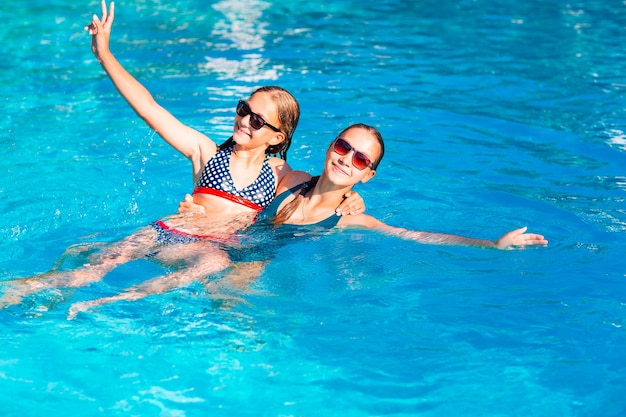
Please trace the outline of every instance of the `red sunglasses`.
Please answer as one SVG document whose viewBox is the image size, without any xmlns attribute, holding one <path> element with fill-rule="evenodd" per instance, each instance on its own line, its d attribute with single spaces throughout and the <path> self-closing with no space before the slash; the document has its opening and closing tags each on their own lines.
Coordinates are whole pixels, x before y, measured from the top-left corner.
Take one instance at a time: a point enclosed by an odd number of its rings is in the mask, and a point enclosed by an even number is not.
<svg viewBox="0 0 626 417">
<path fill-rule="evenodd" d="M 359 170 L 363 170 L 368 167 L 374 170 L 374 165 L 370 159 L 364 154 L 352 147 L 347 141 L 339 137 L 335 139 L 332 145 L 332 148 L 334 152 L 342 156 L 348 154 L 350 151 L 354 151 L 352 159 L 352 165 Z"/>
<path fill-rule="evenodd" d="M 252 111 L 248 103 L 240 99 L 236 108 L 236 112 L 240 117 L 244 117 L 250 114 L 250 127 L 255 130 L 258 130 L 265 126 L 266 126 L 276 132 L 281 132 L 279 129 L 266 122 L 261 116 L 253 112 Z"/>
</svg>

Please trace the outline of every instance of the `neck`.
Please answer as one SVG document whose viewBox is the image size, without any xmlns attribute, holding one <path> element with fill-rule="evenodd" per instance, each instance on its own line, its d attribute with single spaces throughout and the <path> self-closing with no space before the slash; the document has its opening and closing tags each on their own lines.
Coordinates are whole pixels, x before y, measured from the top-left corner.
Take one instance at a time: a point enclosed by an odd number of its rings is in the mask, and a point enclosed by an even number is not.
<svg viewBox="0 0 626 417">
<path fill-rule="evenodd" d="M 234 144 L 233 151 L 232 153 L 237 159 L 242 160 L 249 160 L 249 162 L 255 163 L 259 161 L 265 159 L 265 148 L 243 149 Z"/>
<path fill-rule="evenodd" d="M 311 207 L 321 209 L 332 209 L 333 213 L 336 208 L 343 200 L 346 193 L 351 190 L 352 187 L 348 186 L 339 186 L 329 183 L 323 175 L 322 175 L 313 189 L 307 193 L 306 197 L 310 200 Z"/>
</svg>

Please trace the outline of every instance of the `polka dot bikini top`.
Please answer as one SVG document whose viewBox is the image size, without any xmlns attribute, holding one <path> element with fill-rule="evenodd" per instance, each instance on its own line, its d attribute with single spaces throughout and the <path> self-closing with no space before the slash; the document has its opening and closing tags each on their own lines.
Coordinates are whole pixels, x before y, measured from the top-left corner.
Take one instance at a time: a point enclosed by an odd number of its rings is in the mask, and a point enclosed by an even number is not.
<svg viewBox="0 0 626 417">
<path fill-rule="evenodd" d="M 266 207 L 271 203 L 275 196 L 276 186 L 274 173 L 269 163 L 269 156 L 266 155 L 259 175 L 253 183 L 239 190 L 236 188 L 230 172 L 230 158 L 234 147 L 230 147 L 220 150 L 208 161 L 194 189 L 194 193 L 201 193 L 217 195 L 259 211 Z"/>
</svg>

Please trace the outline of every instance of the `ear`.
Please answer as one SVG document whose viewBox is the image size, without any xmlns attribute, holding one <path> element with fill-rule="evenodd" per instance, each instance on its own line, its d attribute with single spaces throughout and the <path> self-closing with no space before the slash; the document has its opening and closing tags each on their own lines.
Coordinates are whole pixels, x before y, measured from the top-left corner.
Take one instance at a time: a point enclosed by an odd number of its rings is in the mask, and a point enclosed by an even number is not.
<svg viewBox="0 0 626 417">
<path fill-rule="evenodd" d="M 270 146 L 274 146 L 279 144 L 285 141 L 286 137 L 284 133 L 280 132 L 276 132 L 276 134 L 268 143 Z"/>
<path fill-rule="evenodd" d="M 360 181 L 363 183 L 365 183 L 372 179 L 376 174 L 376 170 L 372 169 L 371 169 L 369 173 Z"/>
</svg>

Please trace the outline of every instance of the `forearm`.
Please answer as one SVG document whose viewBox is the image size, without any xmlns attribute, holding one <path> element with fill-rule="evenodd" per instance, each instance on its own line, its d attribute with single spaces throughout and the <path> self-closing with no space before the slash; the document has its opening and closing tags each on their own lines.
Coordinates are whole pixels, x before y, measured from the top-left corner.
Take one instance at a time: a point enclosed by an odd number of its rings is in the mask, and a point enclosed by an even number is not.
<svg viewBox="0 0 626 417">
<path fill-rule="evenodd" d="M 398 236 L 407 239 L 426 244 L 449 245 L 453 245 L 488 248 L 495 248 L 495 242 L 488 240 L 478 239 L 449 234 L 425 232 L 408 231 L 408 230 L 398 234 Z"/>
<path fill-rule="evenodd" d="M 115 87 L 122 96 L 136 113 L 140 117 L 152 128 L 156 130 L 157 126 L 154 125 L 149 117 L 151 113 L 158 105 L 148 90 L 123 67 L 111 52 L 108 50 L 105 52 L 100 52 L 97 57 L 100 64 L 111 80 Z"/>
<path fill-rule="evenodd" d="M 386 225 L 382 225 L 376 228 L 383 233 L 395 236 L 404 239 L 413 241 L 424 244 L 445 245 L 452 245 L 476 247 L 489 248 L 495 248 L 496 246 L 495 242 L 488 240 L 478 239 L 449 234 L 408 230 L 403 228 L 399 228 Z"/>
<path fill-rule="evenodd" d="M 91 47 L 92 51 L 118 91 L 137 114 L 141 118 L 167 142 L 187 158 L 194 164 L 194 172 L 198 172 L 215 152 L 215 144 L 203 134 L 183 124 L 155 101 L 149 91 L 124 68 L 110 51 L 109 44 L 111 28 L 114 18 L 114 3 L 110 4 L 110 14 L 107 10 L 106 1 L 102 0 L 102 21 L 94 14 L 92 21 L 86 28 L 92 36 Z"/>
<path fill-rule="evenodd" d="M 118 91 L 140 118 L 164 140 L 194 164 L 194 173 L 201 171 L 208 158 L 214 151 L 215 146 L 211 140 L 199 132 L 183 124 L 168 111 L 156 102 L 150 92 L 124 68 L 110 51 L 106 49 L 106 52 L 98 54 L 98 60 Z"/>
</svg>

